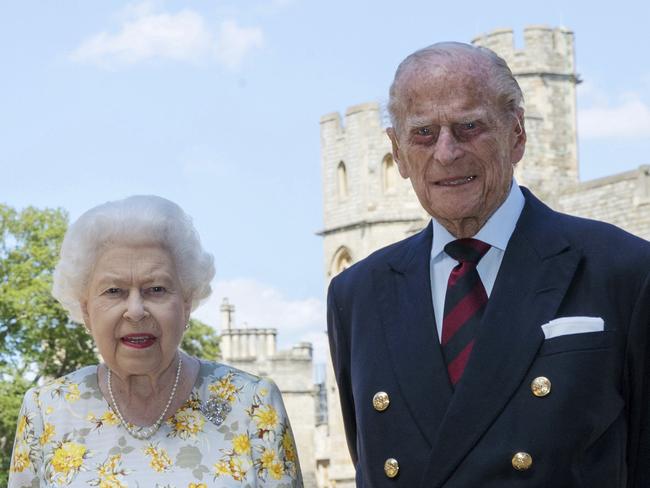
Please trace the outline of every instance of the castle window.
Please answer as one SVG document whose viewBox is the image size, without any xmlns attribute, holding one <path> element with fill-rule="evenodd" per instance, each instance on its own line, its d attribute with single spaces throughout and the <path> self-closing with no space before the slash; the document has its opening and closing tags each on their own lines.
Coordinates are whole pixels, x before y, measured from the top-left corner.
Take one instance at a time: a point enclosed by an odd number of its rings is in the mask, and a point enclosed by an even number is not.
<svg viewBox="0 0 650 488">
<path fill-rule="evenodd" d="M 349 251 L 345 246 L 339 248 L 335 254 L 330 268 L 330 275 L 335 276 L 350 266 L 353 262 Z"/>
<path fill-rule="evenodd" d="M 383 189 L 384 193 L 390 193 L 395 191 L 396 186 L 398 178 L 398 171 L 395 163 L 393 158 L 391 154 L 386 154 L 382 162 L 382 171 Z"/>
<path fill-rule="evenodd" d="M 347 197 L 348 191 L 347 170 L 344 162 L 340 161 L 337 169 L 338 185 L 338 193 L 339 199 L 343 199 Z"/>
</svg>

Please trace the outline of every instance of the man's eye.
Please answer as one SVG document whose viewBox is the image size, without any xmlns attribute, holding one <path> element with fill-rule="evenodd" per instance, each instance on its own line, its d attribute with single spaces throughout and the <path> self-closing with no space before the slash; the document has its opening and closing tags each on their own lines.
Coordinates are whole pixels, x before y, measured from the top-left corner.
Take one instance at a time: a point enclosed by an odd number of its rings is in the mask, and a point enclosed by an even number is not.
<svg viewBox="0 0 650 488">
<path fill-rule="evenodd" d="M 163 294 L 166 292 L 166 288 L 162 286 L 154 286 L 149 288 L 150 293 L 157 295 Z"/>
<path fill-rule="evenodd" d="M 109 287 L 105 292 L 105 294 L 110 295 L 118 295 L 121 293 L 121 289 L 116 287 Z"/>
<path fill-rule="evenodd" d="M 432 132 L 430 128 L 426 127 L 422 127 L 417 130 L 417 134 L 421 136 L 427 136 L 432 135 Z"/>
<path fill-rule="evenodd" d="M 461 128 L 466 131 L 475 129 L 477 126 L 477 124 L 475 122 L 471 121 L 472 122 L 468 122 L 461 124 Z"/>
</svg>

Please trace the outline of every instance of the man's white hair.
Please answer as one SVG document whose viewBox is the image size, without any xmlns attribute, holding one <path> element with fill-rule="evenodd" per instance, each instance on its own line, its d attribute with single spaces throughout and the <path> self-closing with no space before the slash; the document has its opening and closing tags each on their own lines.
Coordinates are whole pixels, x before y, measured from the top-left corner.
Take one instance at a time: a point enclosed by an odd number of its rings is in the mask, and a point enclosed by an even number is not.
<svg viewBox="0 0 650 488">
<path fill-rule="evenodd" d="M 62 304 L 75 322 L 83 323 L 81 302 L 85 297 L 92 271 L 101 254 L 113 245 L 158 245 L 166 249 L 172 256 L 181 285 L 184 298 L 191 300 L 191 310 L 195 309 L 211 292 L 210 283 L 215 273 L 213 257 L 202 249 L 199 237 L 189 216 L 176 204 L 162 197 L 138 195 L 96 206 L 83 214 L 68 229 L 63 240 L 59 261 L 54 271 L 52 294 Z"/>
<path fill-rule="evenodd" d="M 485 60 L 488 71 L 488 80 L 498 98 L 498 102 L 503 111 L 517 115 L 523 108 L 523 95 L 520 87 L 513 75 L 505 60 L 489 48 L 457 42 L 440 42 L 416 51 L 405 58 L 397 68 L 389 93 L 388 110 L 392 126 L 398 128 L 401 102 L 399 98 L 400 82 L 403 76 L 412 69 L 417 68 L 435 59 L 445 58 L 463 60 Z"/>
</svg>

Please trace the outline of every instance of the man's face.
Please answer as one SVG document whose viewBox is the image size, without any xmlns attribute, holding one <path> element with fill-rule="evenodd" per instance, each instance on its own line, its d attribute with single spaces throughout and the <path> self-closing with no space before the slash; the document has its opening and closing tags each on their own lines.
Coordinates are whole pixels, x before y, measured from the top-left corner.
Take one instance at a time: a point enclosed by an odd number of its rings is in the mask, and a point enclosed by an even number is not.
<svg viewBox="0 0 650 488">
<path fill-rule="evenodd" d="M 484 59 L 473 63 L 466 60 L 456 61 L 447 58 L 427 61 L 403 74 L 397 90 L 399 127 L 387 129 L 393 145 L 393 152 L 402 176 L 410 179 L 419 201 L 425 210 L 457 237 L 472 237 L 506 198 L 510 188 L 514 167 L 523 155 L 525 143 L 522 114 L 508 114 L 498 105 L 496 95 L 487 78 L 489 71 L 483 67 Z"/>
</svg>

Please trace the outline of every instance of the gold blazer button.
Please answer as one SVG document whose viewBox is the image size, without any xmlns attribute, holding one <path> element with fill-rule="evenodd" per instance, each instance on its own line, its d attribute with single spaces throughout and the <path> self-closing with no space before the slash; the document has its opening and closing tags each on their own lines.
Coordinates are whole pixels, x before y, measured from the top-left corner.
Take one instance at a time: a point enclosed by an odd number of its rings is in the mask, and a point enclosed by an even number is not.
<svg viewBox="0 0 650 488">
<path fill-rule="evenodd" d="M 525 452 L 517 452 L 512 459 L 512 465 L 516 470 L 520 471 L 524 471 L 529 469 L 532 465 L 533 461 L 531 455 Z"/>
<path fill-rule="evenodd" d="M 399 471 L 399 465 L 397 460 L 393 458 L 388 458 L 385 462 L 384 467 L 384 471 L 387 477 L 390 478 L 395 478 L 397 475 Z"/>
<path fill-rule="evenodd" d="M 551 391 L 551 383 L 549 379 L 545 377 L 541 376 L 534 379 L 531 383 L 531 389 L 533 394 L 538 397 L 543 397 L 548 395 Z"/>
<path fill-rule="evenodd" d="M 385 392 L 381 391 L 375 394 L 372 401 L 374 409 L 381 412 L 387 409 L 390 403 L 389 395 Z"/>
</svg>

